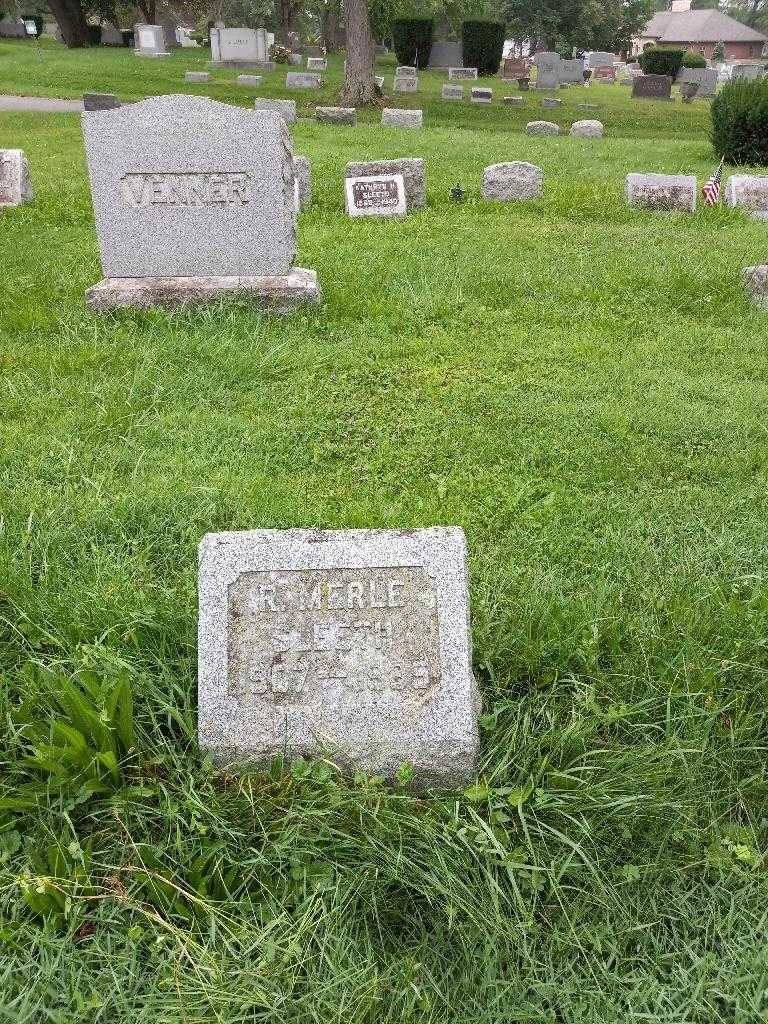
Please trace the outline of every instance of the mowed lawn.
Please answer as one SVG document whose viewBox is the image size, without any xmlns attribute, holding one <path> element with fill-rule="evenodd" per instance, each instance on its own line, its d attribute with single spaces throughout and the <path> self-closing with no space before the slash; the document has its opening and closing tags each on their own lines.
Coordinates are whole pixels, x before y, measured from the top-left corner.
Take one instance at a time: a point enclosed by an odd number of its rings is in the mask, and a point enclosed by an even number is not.
<svg viewBox="0 0 768 1024">
<path fill-rule="evenodd" d="M 516 111 L 495 100 L 491 109 L 440 102 L 441 74 L 422 75 L 422 93 L 392 104 L 425 107 L 423 132 L 384 130 L 370 112 L 355 129 L 294 124 L 294 150 L 312 159 L 314 203 L 299 219 L 299 265 L 317 270 L 325 296 L 319 312 L 266 320 L 238 301 L 191 312 L 95 316 L 84 310 L 83 291 L 101 277 L 78 117 L 0 113 L 0 146 L 26 150 L 36 200 L 0 215 L 0 679 L 0 1021 L 156 1024 L 187 1022 L 582 1024 L 637 1022 L 752 1024 L 768 1020 L 766 728 L 768 315 L 746 302 L 741 267 L 768 260 L 768 227 L 724 208 L 669 215 L 629 211 L 622 195 L 628 171 L 694 172 L 703 183 L 716 164 L 707 141 L 708 104 L 633 102 L 624 86 L 562 90 L 563 108 L 543 111 L 535 93 Z M 328 763 L 244 775 L 216 771 L 196 751 L 196 546 L 206 531 L 260 527 L 410 527 L 459 524 L 469 537 L 474 667 L 483 692 L 482 767 L 466 793 L 418 795 L 372 778 L 342 779 Z M 207 52 L 145 62 L 124 51 L 68 52 L 51 44 L 0 43 L 0 92 L 73 96 L 95 88 L 131 97 L 185 90 L 247 105 L 253 95 L 226 73 L 209 89 L 183 86 L 183 70 L 203 66 Z M 343 214 L 343 169 L 349 159 L 424 156 L 429 207 L 398 222 L 352 221 Z M 545 169 L 542 200 L 501 206 L 479 199 L 483 166 L 519 158 Z M 342 76 L 337 58 L 322 94 L 292 93 L 306 118 L 315 102 L 331 102 Z M 570 122 L 588 115 L 605 121 L 605 140 L 569 139 Z M 557 139 L 529 139 L 520 130 L 532 118 L 556 119 L 567 131 Z M 287 97 L 280 69 L 255 94 Z M 468 192 L 463 205 L 448 198 L 455 183 Z"/>
</svg>

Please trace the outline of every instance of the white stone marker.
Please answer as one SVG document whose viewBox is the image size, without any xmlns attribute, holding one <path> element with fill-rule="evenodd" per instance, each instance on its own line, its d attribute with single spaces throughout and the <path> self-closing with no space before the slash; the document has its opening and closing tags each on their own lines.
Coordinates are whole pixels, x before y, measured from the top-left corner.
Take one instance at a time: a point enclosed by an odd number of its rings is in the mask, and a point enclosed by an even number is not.
<svg viewBox="0 0 768 1024">
<path fill-rule="evenodd" d="M 448 77 L 449 81 L 462 80 L 476 80 L 478 77 L 478 68 L 454 68 L 452 67 L 448 69 Z"/>
<path fill-rule="evenodd" d="M 472 672 L 465 537 L 459 527 L 407 530 L 264 530 L 206 535 L 199 548 L 198 726 L 200 746 L 219 762 L 246 761 L 264 764 L 279 756 L 328 757 L 347 770 L 395 776 L 405 762 L 412 766 L 416 786 L 461 786 L 474 773 L 478 749 L 478 695 Z"/>
<path fill-rule="evenodd" d="M 695 176 L 648 173 L 629 173 L 626 179 L 626 194 L 629 204 L 634 207 L 660 211 L 672 211 L 695 212 L 697 189 L 697 181 Z"/>
<path fill-rule="evenodd" d="M 237 76 L 236 81 L 238 85 L 249 87 L 257 87 L 261 85 L 263 80 L 263 76 L 259 75 L 242 74 Z"/>
<path fill-rule="evenodd" d="M 267 34 L 264 29 L 251 29 L 244 27 L 227 28 L 223 27 L 213 27 L 210 34 L 211 56 L 211 65 L 215 67 L 228 67 L 244 69 L 256 69 L 263 68 L 270 71 L 274 68 L 274 63 L 269 60 Z"/>
<path fill-rule="evenodd" d="M 445 84 L 442 87 L 441 95 L 443 100 L 462 101 L 464 97 L 464 89 L 463 85 Z"/>
<path fill-rule="evenodd" d="M 423 110 L 412 110 L 396 108 L 384 108 L 382 111 L 382 126 L 405 128 L 418 129 L 423 127 Z"/>
<path fill-rule="evenodd" d="M 284 120 L 275 112 L 249 110 L 198 96 L 158 96 L 113 110 L 83 113 L 82 120 L 104 280 L 87 292 L 90 309 L 162 305 L 173 307 L 192 301 L 207 301 L 238 290 L 260 306 L 284 311 L 296 305 L 320 300 L 315 272 L 292 267 L 296 253 L 296 224 L 292 146 Z"/>
<path fill-rule="evenodd" d="M 166 57 L 171 55 L 166 49 L 163 27 L 159 25 L 137 24 L 134 28 L 134 36 L 136 47 L 134 52 L 137 56 L 153 58 Z"/>
<path fill-rule="evenodd" d="M 501 201 L 513 201 L 537 198 L 541 196 L 543 180 L 543 169 L 537 166 L 523 161 L 517 161 L 490 165 L 483 171 L 482 192 L 483 198 Z"/>
<path fill-rule="evenodd" d="M 414 77 L 397 77 L 396 75 L 393 85 L 393 93 L 414 93 L 418 92 L 418 78 Z"/>
<path fill-rule="evenodd" d="M 306 66 L 308 71 L 326 71 L 328 66 L 326 58 L 308 57 Z"/>
<path fill-rule="evenodd" d="M 27 160 L 24 153 L 21 149 L 0 149 L 0 208 L 11 207 L 16 207 L 32 200 L 33 196 Z"/>
<path fill-rule="evenodd" d="M 404 77 L 418 77 L 418 69 L 413 66 L 396 66 L 395 78 Z"/>
<path fill-rule="evenodd" d="M 254 101 L 254 109 L 275 111 L 281 115 L 287 123 L 295 123 L 297 118 L 297 106 L 295 100 L 264 98 L 259 98 Z"/>
<path fill-rule="evenodd" d="M 322 85 L 322 76 L 318 74 L 303 72 L 286 72 L 286 87 L 293 89 L 319 89 Z"/>
<path fill-rule="evenodd" d="M 345 190 L 346 212 L 353 217 L 370 216 L 389 217 L 406 215 L 407 209 L 404 180 L 401 174 L 359 177 L 345 177 Z"/>
<path fill-rule="evenodd" d="M 604 129 L 602 122 L 590 119 L 575 121 L 570 130 L 571 137 L 590 138 L 598 138 L 603 137 Z"/>
<path fill-rule="evenodd" d="M 197 71 L 187 71 L 185 74 L 185 82 L 194 84 L 197 83 L 209 83 L 211 77 L 209 72 Z"/>
<path fill-rule="evenodd" d="M 423 158 L 398 158 L 393 160 L 367 161 L 358 161 L 347 163 L 345 170 L 345 178 L 359 178 L 381 176 L 390 177 L 394 175 L 401 175 L 404 182 L 407 212 L 416 209 L 423 208 L 426 204 L 425 162 Z"/>
<path fill-rule="evenodd" d="M 752 215 L 754 219 L 768 219 L 768 176 L 746 175 L 733 175 L 728 178 L 724 192 L 725 204 L 730 207 L 743 209 Z"/>
</svg>

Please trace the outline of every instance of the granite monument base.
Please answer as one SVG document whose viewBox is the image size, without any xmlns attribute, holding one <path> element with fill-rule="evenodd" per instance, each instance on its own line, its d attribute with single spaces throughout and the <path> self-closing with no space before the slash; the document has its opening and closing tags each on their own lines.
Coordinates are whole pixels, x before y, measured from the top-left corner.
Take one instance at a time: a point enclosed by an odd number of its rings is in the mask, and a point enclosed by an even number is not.
<svg viewBox="0 0 768 1024">
<path fill-rule="evenodd" d="M 120 309 L 147 309 L 154 308 L 177 309 L 187 305 L 211 304 L 223 298 L 235 296 L 245 298 L 264 311 L 285 314 L 303 306 L 316 305 L 320 302 L 321 292 L 315 271 L 294 266 L 287 274 L 279 276 L 248 276 L 128 278 L 106 278 L 86 290 L 86 304 L 91 311 L 98 312 Z"/>
<path fill-rule="evenodd" d="M 207 65 L 213 69 L 265 70 L 269 72 L 274 71 L 276 66 L 275 62 L 267 60 L 233 60 L 209 61 Z"/>
</svg>

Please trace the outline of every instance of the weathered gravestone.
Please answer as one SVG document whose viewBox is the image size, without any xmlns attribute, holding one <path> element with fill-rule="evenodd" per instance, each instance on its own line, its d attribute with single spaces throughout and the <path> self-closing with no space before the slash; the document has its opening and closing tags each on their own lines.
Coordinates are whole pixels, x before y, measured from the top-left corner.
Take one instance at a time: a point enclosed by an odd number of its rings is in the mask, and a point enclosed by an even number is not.
<svg viewBox="0 0 768 1024">
<path fill-rule="evenodd" d="M 573 122 L 570 132 L 571 137 L 588 138 L 599 138 L 603 136 L 604 132 L 604 125 L 598 120 L 587 119 Z"/>
<path fill-rule="evenodd" d="M 27 160 L 23 151 L 19 149 L 0 149 L 0 208 L 9 207 L 16 207 L 30 201 L 33 197 Z"/>
<path fill-rule="evenodd" d="M 26 38 L 27 34 L 23 20 L 6 15 L 0 19 L 0 38 Z"/>
<path fill-rule="evenodd" d="M 505 58 L 502 65 L 502 79 L 506 81 L 513 81 L 522 78 L 527 78 L 529 74 L 529 70 L 527 61 L 521 58 Z"/>
<path fill-rule="evenodd" d="M 310 205 L 312 196 L 312 187 L 311 164 L 308 158 L 304 156 L 294 156 L 294 163 L 295 185 L 295 206 L 298 213 Z"/>
<path fill-rule="evenodd" d="M 471 92 L 471 102 L 476 103 L 491 103 L 493 98 L 493 91 L 491 88 L 479 87 L 472 87 Z"/>
<path fill-rule="evenodd" d="M 159 25 L 137 24 L 134 29 L 135 47 L 134 53 L 139 56 L 144 57 L 157 58 L 171 56 L 166 48 L 163 28 Z"/>
<path fill-rule="evenodd" d="M 460 85 L 444 84 L 442 87 L 441 97 L 445 100 L 463 100 L 464 96 L 464 87 Z"/>
<path fill-rule="evenodd" d="M 201 84 L 210 82 L 211 77 L 209 72 L 197 71 L 187 71 L 185 74 L 185 82 L 192 84 Z"/>
<path fill-rule="evenodd" d="M 751 81 L 757 81 L 762 79 L 765 74 L 765 68 L 763 64 L 743 64 L 739 65 L 734 65 L 731 77 L 732 80 Z"/>
<path fill-rule="evenodd" d="M 594 51 L 589 55 L 588 66 L 593 69 L 608 66 L 612 67 L 615 60 L 615 54 L 604 51 Z"/>
<path fill-rule="evenodd" d="M 557 136 L 560 132 L 559 126 L 552 122 L 540 120 L 530 121 L 526 126 L 526 134 L 533 136 Z"/>
<path fill-rule="evenodd" d="M 679 211 L 691 213 L 695 211 L 697 190 L 696 176 L 658 174 L 654 173 L 629 173 L 626 179 L 626 194 L 629 204 L 634 207 L 657 211 Z"/>
<path fill-rule="evenodd" d="M 450 81 L 461 80 L 476 80 L 478 77 L 478 68 L 451 67 L 448 71 L 448 77 Z"/>
<path fill-rule="evenodd" d="M 559 89 L 562 67 L 562 61 L 560 57 L 557 53 L 544 51 L 535 55 L 535 62 L 537 70 L 536 89 Z"/>
<path fill-rule="evenodd" d="M 561 60 L 560 77 L 561 84 L 565 83 L 572 84 L 583 84 L 584 60 L 582 59 Z"/>
<path fill-rule="evenodd" d="M 460 41 L 436 40 L 431 44 L 429 63 L 429 68 L 439 68 L 443 69 L 447 68 L 461 66 L 463 59 L 463 47 Z"/>
<path fill-rule="evenodd" d="M 544 97 L 541 104 L 543 108 L 556 108 L 562 106 L 562 100 L 550 97 Z"/>
<path fill-rule="evenodd" d="M 288 123 L 295 123 L 297 116 L 297 110 L 296 101 L 283 99 L 259 98 L 254 101 L 254 109 L 259 110 L 269 110 L 278 112 L 284 119 Z"/>
<path fill-rule="evenodd" d="M 507 95 L 503 97 L 503 103 L 508 106 L 523 106 L 523 97 L 515 95 Z"/>
<path fill-rule="evenodd" d="M 82 121 L 104 280 L 87 291 L 88 306 L 95 310 L 123 307 L 178 306 L 188 302 L 210 301 L 232 292 L 241 292 L 261 307 L 284 311 L 300 304 L 318 302 L 320 293 L 315 272 L 293 267 L 296 251 L 296 228 L 293 160 L 290 137 L 282 118 L 276 113 L 231 106 L 204 97 L 185 95 L 155 97 L 110 111 L 84 112 Z"/>
<path fill-rule="evenodd" d="M 115 94 L 85 93 L 83 96 L 83 109 L 87 111 L 109 110 L 118 108 L 122 105 L 120 99 Z"/>
<path fill-rule="evenodd" d="M 614 84 L 616 79 L 615 69 L 611 66 L 606 65 L 593 69 L 593 80 L 601 84 Z"/>
<path fill-rule="evenodd" d="M 407 76 L 403 77 L 396 76 L 393 85 L 393 93 L 414 93 L 418 92 L 418 77 Z"/>
<path fill-rule="evenodd" d="M 401 175 L 403 179 L 405 191 L 406 205 L 408 211 L 426 206 L 425 164 L 423 158 L 400 158 L 392 160 L 387 160 L 356 162 L 351 162 L 346 165 L 345 172 L 345 178 L 354 178 Z"/>
<path fill-rule="evenodd" d="M 265 29 L 240 28 L 213 28 L 210 34 L 211 66 L 218 67 L 273 70 L 275 65 L 269 58 L 268 35 Z"/>
<path fill-rule="evenodd" d="M 327 71 L 327 59 L 318 57 L 308 57 L 306 66 L 308 71 Z"/>
<path fill-rule="evenodd" d="M 698 87 L 696 95 L 700 97 L 707 96 L 711 96 L 715 94 L 718 78 L 718 71 L 714 68 L 683 68 L 679 73 L 676 80 L 678 85 L 691 84 L 695 83 Z"/>
<path fill-rule="evenodd" d="M 395 78 L 413 77 L 414 78 L 418 77 L 418 69 L 413 66 L 396 66 Z"/>
<path fill-rule="evenodd" d="M 728 178 L 724 192 L 725 203 L 729 207 L 743 209 L 757 219 L 768 219 L 768 176 L 746 175 L 733 175 Z"/>
<path fill-rule="evenodd" d="M 637 98 L 667 100 L 671 99 L 672 78 L 666 75 L 646 74 L 633 78 L 631 98 Z"/>
<path fill-rule="evenodd" d="M 219 762 L 248 761 L 262 765 L 278 757 L 330 757 L 344 769 L 395 777 L 404 763 L 411 765 L 415 786 L 461 786 L 474 772 L 478 750 L 478 694 L 472 673 L 465 538 L 460 528 L 325 531 L 317 529 L 208 534 L 199 550 L 198 727 L 200 746 Z"/>
<path fill-rule="evenodd" d="M 382 111 L 382 125 L 389 127 L 420 129 L 423 125 L 423 110 L 412 110 L 397 108 L 384 108 Z"/>
<path fill-rule="evenodd" d="M 754 304 L 762 307 L 768 309 L 768 265 L 757 265 L 744 268 L 742 272 L 749 297 Z"/>
<path fill-rule="evenodd" d="M 292 89 L 319 89 L 322 85 L 322 76 L 318 74 L 303 72 L 286 72 L 286 87 Z"/>
<path fill-rule="evenodd" d="M 236 81 L 238 85 L 249 87 L 257 87 L 261 85 L 263 80 L 263 76 L 259 75 L 242 74 L 237 76 Z"/>
<path fill-rule="evenodd" d="M 101 27 L 101 32 L 100 45 L 110 47 L 123 47 L 123 39 L 121 31 L 113 24 L 109 22 L 105 22 Z"/>
<path fill-rule="evenodd" d="M 538 166 L 522 161 L 516 161 L 490 165 L 484 169 L 481 192 L 484 198 L 500 201 L 512 201 L 537 198 L 541 195 L 543 179 L 543 170 Z"/>
<path fill-rule="evenodd" d="M 300 53 L 290 53 L 287 58 L 287 63 L 291 66 L 296 67 L 300 67 L 303 65 L 304 61 L 303 55 Z"/>
<path fill-rule="evenodd" d="M 358 177 L 345 177 L 345 189 L 346 211 L 351 217 L 370 216 L 404 216 L 407 212 L 404 181 L 401 174 Z"/>
<path fill-rule="evenodd" d="M 685 82 L 680 85 L 680 93 L 683 103 L 689 104 L 692 103 L 699 90 L 698 84 L 694 82 Z"/>
<path fill-rule="evenodd" d="M 356 108 L 318 106 L 315 109 L 316 122 L 320 123 L 344 126 L 354 126 L 357 122 Z"/>
</svg>

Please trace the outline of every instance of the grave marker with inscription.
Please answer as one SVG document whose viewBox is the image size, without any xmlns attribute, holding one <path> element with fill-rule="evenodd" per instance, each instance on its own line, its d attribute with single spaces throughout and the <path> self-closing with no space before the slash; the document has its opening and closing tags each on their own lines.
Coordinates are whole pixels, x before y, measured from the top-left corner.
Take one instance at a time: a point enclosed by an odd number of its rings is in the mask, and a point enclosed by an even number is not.
<svg viewBox="0 0 768 1024">
<path fill-rule="evenodd" d="M 211 65 L 215 67 L 228 67 L 246 69 L 252 68 L 270 70 L 274 69 L 274 62 L 269 60 L 268 35 L 264 29 L 252 29 L 244 27 L 230 28 L 212 28 L 210 35 L 211 57 Z"/>
<path fill-rule="evenodd" d="M 418 78 L 411 76 L 404 76 L 402 77 L 396 76 L 393 83 L 393 93 L 414 93 L 418 92 Z"/>
<path fill-rule="evenodd" d="M 11 207 L 16 207 L 30 201 L 33 197 L 29 174 L 28 165 L 24 152 L 19 149 L 0 149 L 0 208 Z"/>
<path fill-rule="evenodd" d="M 448 75 L 449 81 L 464 80 L 476 80 L 478 77 L 478 68 L 463 68 L 452 67 L 448 69 Z"/>
<path fill-rule="evenodd" d="M 441 95 L 443 100 L 463 100 L 464 96 L 464 88 L 462 85 L 450 84 L 443 84 Z"/>
<path fill-rule="evenodd" d="M 153 58 L 167 57 L 171 55 L 166 49 L 164 31 L 161 25 L 137 24 L 134 29 L 135 48 L 134 52 L 137 56 Z"/>
<path fill-rule="evenodd" d="M 529 69 L 527 61 L 521 58 L 505 58 L 503 62 L 501 75 L 503 80 L 508 81 L 513 81 L 523 77 L 528 77 L 529 73 Z"/>
<path fill-rule="evenodd" d="M 158 96 L 110 111 L 84 112 L 82 120 L 99 245 L 105 279 L 86 293 L 91 309 L 161 305 L 172 307 L 191 301 L 207 301 L 233 291 L 243 292 L 260 306 L 281 310 L 320 299 L 315 272 L 292 267 L 296 252 L 296 224 L 292 146 L 284 120 L 275 112 L 250 110 L 198 96 Z"/>
<path fill-rule="evenodd" d="M 345 189 L 346 211 L 351 217 L 370 216 L 390 217 L 395 216 L 404 216 L 407 212 L 404 181 L 401 174 L 383 175 L 345 178 Z"/>
<path fill-rule="evenodd" d="M 478 700 L 471 664 L 465 538 L 458 527 L 408 530 L 298 530 L 208 534 L 199 547 L 198 723 L 200 746 L 218 760 L 266 763 L 278 756 L 329 757 L 346 769 L 394 776 L 405 762 L 413 767 L 415 785 L 462 785 L 473 772 L 478 750 L 477 722 Z"/>
<path fill-rule="evenodd" d="M 405 189 L 406 205 L 408 211 L 425 207 L 426 200 L 425 162 L 423 158 L 405 158 L 390 160 L 368 161 L 358 161 L 347 163 L 345 170 L 345 178 L 357 178 L 383 176 L 402 175 Z"/>
<path fill-rule="evenodd" d="M 644 74 L 633 78 L 631 98 L 637 98 L 656 99 L 669 101 L 671 98 L 672 78 L 666 75 Z"/>
<path fill-rule="evenodd" d="M 537 70 L 536 89 L 558 89 L 559 87 L 562 69 L 562 61 L 559 55 L 554 52 L 544 51 L 536 54 L 535 59 L 535 63 Z"/>
</svg>

